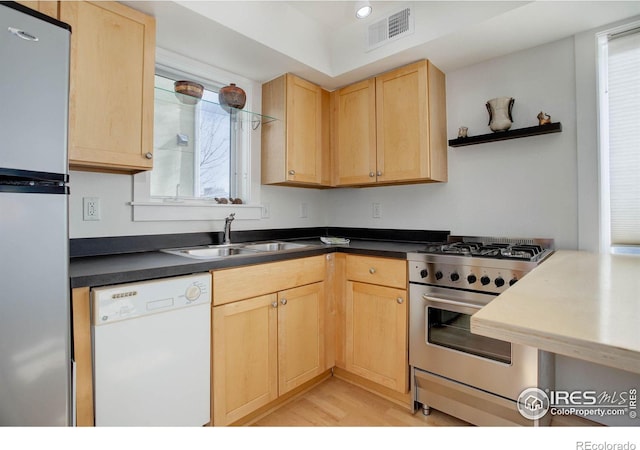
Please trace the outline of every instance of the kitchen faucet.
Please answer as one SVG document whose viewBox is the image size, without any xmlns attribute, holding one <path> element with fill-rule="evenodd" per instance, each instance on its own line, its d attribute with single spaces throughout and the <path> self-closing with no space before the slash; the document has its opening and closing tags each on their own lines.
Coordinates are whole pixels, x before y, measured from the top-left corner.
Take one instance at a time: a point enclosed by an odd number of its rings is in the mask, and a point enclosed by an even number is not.
<svg viewBox="0 0 640 450">
<path fill-rule="evenodd" d="M 224 234 L 224 238 L 223 243 L 227 245 L 232 243 L 231 242 L 230 235 L 231 223 L 234 219 L 235 213 L 231 213 L 228 217 L 225 218 Z"/>
</svg>

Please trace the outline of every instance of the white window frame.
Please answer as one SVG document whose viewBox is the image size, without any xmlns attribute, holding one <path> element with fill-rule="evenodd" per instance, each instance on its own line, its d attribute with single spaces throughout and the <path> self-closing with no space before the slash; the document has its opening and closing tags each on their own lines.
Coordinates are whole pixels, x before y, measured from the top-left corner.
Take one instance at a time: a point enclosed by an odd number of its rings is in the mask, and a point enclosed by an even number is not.
<svg viewBox="0 0 640 450">
<path fill-rule="evenodd" d="M 261 219 L 260 190 L 260 138 L 261 128 L 244 127 L 242 133 L 243 145 L 247 146 L 245 154 L 249 156 L 242 161 L 244 180 L 249 199 L 248 204 L 218 204 L 211 200 L 199 199 L 169 199 L 159 200 L 151 197 L 150 170 L 133 175 L 133 199 L 131 203 L 133 211 L 133 221 L 176 221 L 222 220 L 231 213 L 236 213 L 235 220 L 257 220 Z M 161 48 L 156 48 L 156 70 L 158 74 L 183 79 L 195 78 L 204 82 L 210 87 L 221 87 L 232 82 L 243 88 L 247 95 L 246 111 L 261 111 L 261 89 L 259 83 Z"/>
<path fill-rule="evenodd" d="M 610 184 L 610 176 L 609 129 L 608 74 L 607 62 L 608 58 L 608 41 L 611 34 L 622 33 L 640 27 L 640 21 L 635 21 L 597 33 L 598 77 L 598 117 L 599 139 L 600 179 L 600 252 L 605 254 L 616 253 L 623 253 L 640 254 L 640 247 L 632 247 L 612 246 L 611 239 Z"/>
</svg>

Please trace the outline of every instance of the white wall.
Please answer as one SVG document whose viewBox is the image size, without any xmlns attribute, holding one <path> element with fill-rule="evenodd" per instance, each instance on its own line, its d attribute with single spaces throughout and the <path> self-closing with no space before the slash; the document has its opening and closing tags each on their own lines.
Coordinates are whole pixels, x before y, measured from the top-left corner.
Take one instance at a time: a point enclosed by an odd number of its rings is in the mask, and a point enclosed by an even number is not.
<svg viewBox="0 0 640 450">
<path fill-rule="evenodd" d="M 447 75 L 447 95 L 448 137 L 455 137 L 459 126 L 468 126 L 470 135 L 488 133 L 488 116 L 484 104 L 488 99 L 499 96 L 515 97 L 513 129 L 535 125 L 537 114 L 541 109 L 563 124 L 563 133 L 449 149 L 449 183 L 354 189 L 320 190 L 262 186 L 260 190 L 261 202 L 269 204 L 270 218 L 252 221 L 236 221 L 233 229 L 253 229 L 325 226 L 451 230 L 454 234 L 555 238 L 558 248 L 577 248 L 577 199 L 575 77 L 572 38 L 564 40 L 465 68 Z M 223 227 L 221 221 L 166 222 L 133 222 L 131 218 L 132 176 L 79 172 L 71 172 L 71 238 L 208 231 L 218 231 Z M 82 200 L 85 196 L 101 198 L 102 220 L 98 222 L 82 221 Z M 382 218 L 373 219 L 371 210 L 373 202 L 381 204 Z M 308 204 L 309 218 L 299 218 L 299 209 L 302 202 Z"/>
<path fill-rule="evenodd" d="M 536 115 L 542 110 L 551 115 L 552 121 L 561 121 L 563 128 L 561 133 L 448 149 L 449 183 L 341 190 L 331 191 L 328 204 L 329 223 L 334 226 L 356 226 L 380 228 L 449 229 L 455 234 L 469 235 L 555 238 L 558 248 L 577 249 L 577 198 L 575 76 L 572 38 L 563 40 L 478 64 L 447 74 L 447 107 L 448 137 L 455 138 L 459 126 L 468 126 L 470 135 L 490 133 L 485 102 L 493 97 L 510 96 L 515 98 L 513 129 L 537 125 Z M 382 218 L 374 219 L 371 211 L 373 202 L 381 204 Z"/>
<path fill-rule="evenodd" d="M 136 222 L 132 221 L 132 208 L 129 203 L 133 200 L 133 177 L 129 175 L 72 171 L 70 175 L 70 237 L 75 238 L 200 232 L 222 231 L 224 222 L 220 220 L 188 221 Z M 265 229 L 326 226 L 326 220 L 324 191 L 313 189 L 289 188 L 274 186 L 261 186 L 259 192 L 263 203 L 269 204 L 270 215 L 269 219 L 249 220 L 236 220 L 233 224 L 233 230 Z M 99 197 L 101 205 L 101 221 L 82 221 L 82 197 Z M 308 218 L 299 218 L 300 205 L 303 202 L 308 204 Z"/>
</svg>

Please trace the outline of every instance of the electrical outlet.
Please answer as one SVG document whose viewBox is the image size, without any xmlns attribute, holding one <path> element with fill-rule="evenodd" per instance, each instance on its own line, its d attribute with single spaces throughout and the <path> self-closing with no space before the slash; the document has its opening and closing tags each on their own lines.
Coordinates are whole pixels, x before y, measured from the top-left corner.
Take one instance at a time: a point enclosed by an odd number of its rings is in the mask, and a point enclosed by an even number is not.
<svg viewBox="0 0 640 450">
<path fill-rule="evenodd" d="M 99 221 L 101 217 L 100 216 L 100 199 L 97 197 L 83 197 L 83 221 Z"/>
<path fill-rule="evenodd" d="M 262 205 L 261 214 L 261 218 L 265 219 L 270 218 L 270 205 L 269 203 L 265 203 Z"/>
<path fill-rule="evenodd" d="M 372 218 L 381 218 L 381 204 L 379 203 L 372 203 Z"/>
<path fill-rule="evenodd" d="M 308 218 L 308 203 L 304 202 L 300 204 L 299 218 Z"/>
</svg>

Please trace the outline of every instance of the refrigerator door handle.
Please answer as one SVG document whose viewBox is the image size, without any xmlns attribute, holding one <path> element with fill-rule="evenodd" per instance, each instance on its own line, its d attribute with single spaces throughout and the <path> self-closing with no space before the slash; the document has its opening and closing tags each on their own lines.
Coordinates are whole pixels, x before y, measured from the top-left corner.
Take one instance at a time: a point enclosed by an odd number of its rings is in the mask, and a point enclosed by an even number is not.
<svg viewBox="0 0 640 450">
<path fill-rule="evenodd" d="M 8 27 L 8 31 L 14 35 L 22 39 L 35 42 L 39 41 L 39 38 L 23 30 L 16 28 L 12 27 Z"/>
</svg>

